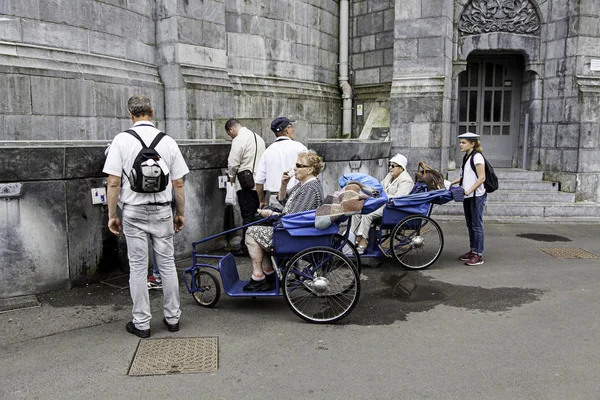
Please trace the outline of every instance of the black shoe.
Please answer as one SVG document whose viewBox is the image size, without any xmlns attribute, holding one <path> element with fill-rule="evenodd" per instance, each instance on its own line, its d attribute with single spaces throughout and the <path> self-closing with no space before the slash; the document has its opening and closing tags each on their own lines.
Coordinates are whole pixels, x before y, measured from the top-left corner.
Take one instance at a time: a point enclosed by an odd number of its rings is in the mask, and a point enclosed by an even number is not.
<svg viewBox="0 0 600 400">
<path fill-rule="evenodd" d="M 167 318 L 163 318 L 163 322 L 167 327 L 169 332 L 175 332 L 179 331 L 179 323 L 171 324 L 168 323 L 166 319 Z"/>
<path fill-rule="evenodd" d="M 274 272 L 270 274 L 265 274 L 266 280 L 273 289 L 276 285 L 276 272 Z"/>
<path fill-rule="evenodd" d="M 260 281 L 256 281 L 252 279 L 251 279 L 248 284 L 246 284 L 243 288 L 244 291 L 253 292 L 266 291 L 270 290 L 271 286 L 267 280 L 267 279 L 262 280 Z"/>
<path fill-rule="evenodd" d="M 135 327 L 134 323 L 131 321 L 126 324 L 126 328 L 127 332 L 135 335 L 141 338 L 148 338 L 151 336 L 150 329 L 145 330 L 141 330 Z"/>
</svg>

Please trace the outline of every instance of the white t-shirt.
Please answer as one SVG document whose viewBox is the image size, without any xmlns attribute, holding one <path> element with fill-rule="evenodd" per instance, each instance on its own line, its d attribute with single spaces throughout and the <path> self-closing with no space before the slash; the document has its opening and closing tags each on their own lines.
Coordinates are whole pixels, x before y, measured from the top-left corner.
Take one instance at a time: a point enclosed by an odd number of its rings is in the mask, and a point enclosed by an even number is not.
<svg viewBox="0 0 600 400">
<path fill-rule="evenodd" d="M 471 155 L 466 161 L 464 168 L 463 175 L 463 179 L 462 186 L 464 190 L 469 190 L 475 183 L 478 177 L 471 167 L 471 163 L 470 158 L 474 156 Z M 476 153 L 473 160 L 476 167 L 479 164 L 485 164 L 484 157 L 480 153 Z M 485 188 L 483 183 L 475 190 L 475 195 L 479 197 L 486 193 Z M 473 197 L 473 192 L 469 195 L 464 197 L 468 198 Z"/>
<path fill-rule="evenodd" d="M 132 135 L 126 132 L 121 132 L 113 139 L 102 171 L 107 174 L 121 177 L 122 185 L 119 197 L 119 207 L 123 204 L 134 205 L 139 205 L 151 203 L 164 203 L 172 201 L 172 185 L 171 181 L 179 179 L 190 172 L 175 140 L 168 136 L 164 136 L 155 148 L 168 169 L 169 179 L 167 187 L 163 192 L 155 193 L 138 193 L 131 190 L 129 177 L 134 161 L 142 147 L 141 143 Z M 141 138 L 148 147 L 160 131 L 154 127 L 153 123 L 149 121 L 141 121 L 134 124 L 133 129 Z"/>
<path fill-rule="evenodd" d="M 256 184 L 263 184 L 265 190 L 275 193 L 279 192 L 283 173 L 292 170 L 295 166 L 299 154 L 309 150 L 302 143 L 292 140 L 287 137 L 278 137 L 276 141 L 274 142 L 266 149 L 261 158 L 255 180 Z M 286 188 L 290 189 L 295 186 L 298 182 L 295 178 L 291 178 Z"/>
</svg>

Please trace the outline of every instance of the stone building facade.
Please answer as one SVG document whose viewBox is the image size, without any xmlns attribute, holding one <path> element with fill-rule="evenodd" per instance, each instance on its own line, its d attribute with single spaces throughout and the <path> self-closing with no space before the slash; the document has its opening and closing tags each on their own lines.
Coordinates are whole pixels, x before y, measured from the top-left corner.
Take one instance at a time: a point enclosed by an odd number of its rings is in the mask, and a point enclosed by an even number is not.
<svg viewBox="0 0 600 400">
<path fill-rule="evenodd" d="M 453 168 L 461 162 L 456 150 L 456 135 L 468 130 L 481 134 L 486 155 L 496 166 L 521 168 L 544 171 L 547 178 L 560 181 L 563 190 L 576 192 L 578 200 L 600 200 L 599 164 L 600 52 L 600 2 L 593 0 L 570 1 L 566 0 L 406 0 L 388 1 L 367 0 L 353 2 L 352 35 L 355 104 L 364 110 L 363 116 L 355 119 L 359 131 L 366 122 L 370 109 L 388 108 L 390 113 L 390 131 L 392 150 L 414 155 L 441 169 Z"/>
<path fill-rule="evenodd" d="M 64 0 L 4 0 L 0 2 L 0 184 L 21 184 L 17 197 L 6 197 L 0 210 L 0 222 L 6 227 L 0 235 L 0 297 L 39 291 L 66 282 L 86 282 L 91 275 L 123 262 L 123 243 L 117 243 L 105 230 L 105 209 L 89 204 L 90 189 L 102 185 L 103 146 L 118 132 L 130 126 L 124 104 L 131 95 L 142 92 L 153 98 L 158 126 L 183 144 L 190 166 L 188 204 L 198 204 L 188 218 L 188 228 L 176 241 L 178 258 L 189 256 L 189 242 L 222 231 L 223 208 L 215 182 L 226 162 L 225 119 L 236 117 L 270 143 L 275 139 L 268 125 L 275 116 L 284 115 L 297 119 L 297 138 L 323 153 L 328 164 L 323 176 L 327 189 L 335 189 L 335 177 L 350 170 L 349 160 L 363 160 L 357 167 L 382 179 L 388 154 L 402 151 L 412 162 L 411 173 L 420 159 L 443 171 L 457 167 L 456 135 L 467 130 L 482 134 L 486 156 L 498 167 L 517 167 L 544 172 L 547 178 L 560 181 L 563 189 L 576 193 L 579 200 L 600 200 L 600 0 Z M 389 138 L 389 142 L 340 140 L 343 113 L 338 64 L 344 37 L 341 8 L 349 6 L 348 48 L 352 99 L 352 138 Z"/>
</svg>

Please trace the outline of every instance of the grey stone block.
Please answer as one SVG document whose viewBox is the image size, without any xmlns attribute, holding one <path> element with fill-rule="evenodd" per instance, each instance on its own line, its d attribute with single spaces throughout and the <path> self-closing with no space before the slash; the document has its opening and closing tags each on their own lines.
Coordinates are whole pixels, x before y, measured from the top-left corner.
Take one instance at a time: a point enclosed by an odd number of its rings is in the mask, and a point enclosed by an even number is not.
<svg viewBox="0 0 600 400">
<path fill-rule="evenodd" d="M 203 23 L 197 20 L 183 17 L 178 17 L 177 20 L 177 38 L 179 42 L 191 44 L 196 44 L 203 43 Z"/>
<path fill-rule="evenodd" d="M 28 43 L 84 51 L 89 51 L 88 38 L 88 31 L 80 28 L 72 27 L 63 25 L 23 19 L 21 22 L 23 42 Z"/>
<path fill-rule="evenodd" d="M 15 113 L 20 114 L 31 114 L 32 111 L 31 98 L 30 77 L 25 75 L 8 75 L 0 74 L 0 113 L 9 114 Z"/>
<path fill-rule="evenodd" d="M 351 65 L 353 69 L 360 69 L 364 68 L 364 54 L 355 54 L 351 56 Z"/>
<path fill-rule="evenodd" d="M 31 96 L 33 104 L 33 113 L 43 115 L 70 115 L 89 116 L 93 115 L 93 83 L 88 81 L 63 79 L 57 78 L 31 77 Z"/>
<path fill-rule="evenodd" d="M 557 127 L 556 139 L 556 143 L 557 147 L 562 148 L 575 148 L 579 147 L 579 124 L 558 124 Z"/>
<path fill-rule="evenodd" d="M 373 51 L 364 53 L 364 64 L 365 68 L 369 68 L 377 66 L 382 66 L 383 64 L 383 58 L 384 54 L 382 50 L 377 50 L 379 51 Z"/>
<path fill-rule="evenodd" d="M 124 37 L 93 31 L 89 33 L 90 47 L 92 53 L 112 56 L 124 58 L 127 56 L 127 39 Z"/>
<path fill-rule="evenodd" d="M 380 68 L 380 82 L 392 82 L 393 76 L 393 67 L 389 66 L 385 66 Z"/>
<path fill-rule="evenodd" d="M 49 115 L 6 115 L 4 125 L 6 140 L 55 140 L 60 139 L 58 136 L 59 130 L 59 126 L 57 117 Z"/>
<path fill-rule="evenodd" d="M 554 147 L 556 144 L 556 124 L 543 124 L 541 127 L 541 147 Z"/>
<path fill-rule="evenodd" d="M 557 40 L 550 41 L 546 43 L 547 48 L 546 51 L 546 59 L 558 59 L 562 58 L 566 56 L 566 39 L 559 39 Z"/>
<path fill-rule="evenodd" d="M 384 49 L 393 48 L 394 41 L 393 38 L 393 34 L 392 30 L 387 32 L 379 33 L 375 35 L 375 48 L 378 49 Z"/>
<path fill-rule="evenodd" d="M 371 68 L 373 69 L 368 69 L 355 71 L 355 84 L 358 85 L 370 84 L 379 83 L 379 68 Z"/>
<path fill-rule="evenodd" d="M 358 16 L 367 13 L 367 1 L 353 1 L 351 4 L 353 8 L 353 12 L 352 15 Z"/>
<path fill-rule="evenodd" d="M 579 149 L 579 172 L 588 173 L 597 173 L 597 171 L 600 171 L 600 150 L 596 149 Z"/>
<path fill-rule="evenodd" d="M 3 21 L 0 21 L 0 40 L 8 41 L 21 42 L 21 20 L 17 18 L 13 18 L 3 17 Z"/>
<path fill-rule="evenodd" d="M 149 2 L 145 0 L 127 0 L 127 7 L 132 11 L 147 17 L 152 17 L 154 13 L 155 6 L 155 2 Z"/>
<path fill-rule="evenodd" d="M 394 55 L 394 50 L 392 49 L 388 49 L 384 50 L 384 65 L 391 66 L 393 65 Z"/>
<path fill-rule="evenodd" d="M 383 31 L 393 31 L 394 27 L 395 18 L 394 9 L 391 9 L 384 11 L 384 18 Z"/>
<path fill-rule="evenodd" d="M 446 71 L 446 64 L 449 60 L 444 57 L 427 57 L 429 58 L 406 59 L 395 59 L 394 64 L 394 73 L 400 75 L 434 76 L 443 76 Z"/>
<path fill-rule="evenodd" d="M 437 37 L 433 38 L 426 38 L 418 39 L 418 57 L 426 57 L 445 56 L 445 47 L 444 45 L 445 41 L 445 37 Z"/>
<path fill-rule="evenodd" d="M 599 140 L 600 132 L 600 125 L 596 123 L 582 123 L 580 127 L 581 135 L 581 147 L 586 148 L 597 148 L 600 144 Z"/>
<path fill-rule="evenodd" d="M 128 40 L 126 44 L 126 58 L 130 60 L 141 62 L 152 65 L 156 65 L 157 61 L 156 56 L 156 46 L 144 44 L 133 40 Z M 138 73 L 132 72 L 131 74 L 135 77 Z"/>
<path fill-rule="evenodd" d="M 34 180 L 43 180 L 62 179 L 64 168 L 64 149 L 60 148 L 35 148 L 33 147 L 21 148 L 10 147 L 12 148 L 0 148 L 0 182 L 14 182 Z M 42 163 L 43 168 L 39 168 Z"/>
<path fill-rule="evenodd" d="M 356 22 L 358 30 L 357 32 L 359 36 L 373 35 L 379 32 L 384 22 L 384 12 L 376 12 L 363 15 L 361 15 L 356 18 Z"/>
<path fill-rule="evenodd" d="M 577 172 L 578 166 L 578 150 L 563 150 L 563 154 L 562 157 L 564 165 L 563 166 L 563 171 L 570 172 Z"/>
<path fill-rule="evenodd" d="M 433 17 L 435 18 L 419 19 L 408 21 L 396 21 L 394 29 L 394 37 L 398 39 L 413 38 L 420 38 L 444 36 L 450 31 L 449 26 L 450 22 L 448 19 L 441 17 Z"/>
<path fill-rule="evenodd" d="M 391 8 L 391 2 L 388 0 L 368 0 L 368 12 L 370 13 L 385 10 Z"/>
<path fill-rule="evenodd" d="M 129 12 L 125 9 L 101 2 L 92 2 L 93 6 L 94 24 L 93 29 L 102 32 L 108 33 L 119 36 L 123 36 L 124 30 L 124 26 L 128 21 Z"/>
<path fill-rule="evenodd" d="M 8 217 L 4 222 L 5 227 L 0 234 L 4 249 L 0 254 L 0 297 L 4 298 L 40 292 L 65 287 L 69 276 L 67 265 L 68 259 L 66 231 L 65 196 L 64 184 L 60 182 L 25 182 L 22 188 L 21 197 L 6 203 L 6 213 Z"/>
<path fill-rule="evenodd" d="M 360 46 L 360 51 L 363 52 L 375 50 L 375 35 L 368 35 L 370 36 L 365 36 L 360 38 L 361 45 Z"/>
<path fill-rule="evenodd" d="M 225 26 L 220 24 L 215 24 L 208 22 L 203 22 L 202 25 L 203 32 L 202 39 L 202 45 L 205 46 L 218 49 L 225 49 L 226 43 Z"/>
<path fill-rule="evenodd" d="M 397 59 L 401 59 L 410 58 L 408 59 L 416 58 L 418 53 L 418 39 L 398 39 L 394 41 L 394 52 L 393 56 Z"/>
<path fill-rule="evenodd" d="M 404 0 L 402 1 L 395 1 L 395 18 L 397 22 L 415 20 L 421 18 L 421 0 Z"/>
<path fill-rule="evenodd" d="M 0 2 L 0 13 L 9 16 L 13 16 L 29 18 L 35 19 L 39 19 L 40 15 L 39 6 L 39 0 L 5 0 Z"/>
</svg>

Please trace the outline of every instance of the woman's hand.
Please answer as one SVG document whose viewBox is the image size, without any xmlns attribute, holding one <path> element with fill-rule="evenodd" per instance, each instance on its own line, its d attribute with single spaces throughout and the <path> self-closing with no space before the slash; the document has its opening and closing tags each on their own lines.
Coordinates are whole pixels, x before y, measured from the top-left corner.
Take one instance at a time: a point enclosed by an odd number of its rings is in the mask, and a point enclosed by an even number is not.
<svg viewBox="0 0 600 400">
<path fill-rule="evenodd" d="M 287 188 L 287 185 L 289 182 L 291 178 L 291 174 L 290 176 L 289 171 L 285 171 L 282 176 L 282 185 L 285 185 Z"/>
<path fill-rule="evenodd" d="M 266 218 L 273 215 L 274 213 L 274 211 L 269 209 L 258 209 L 257 211 L 262 218 Z"/>
</svg>

